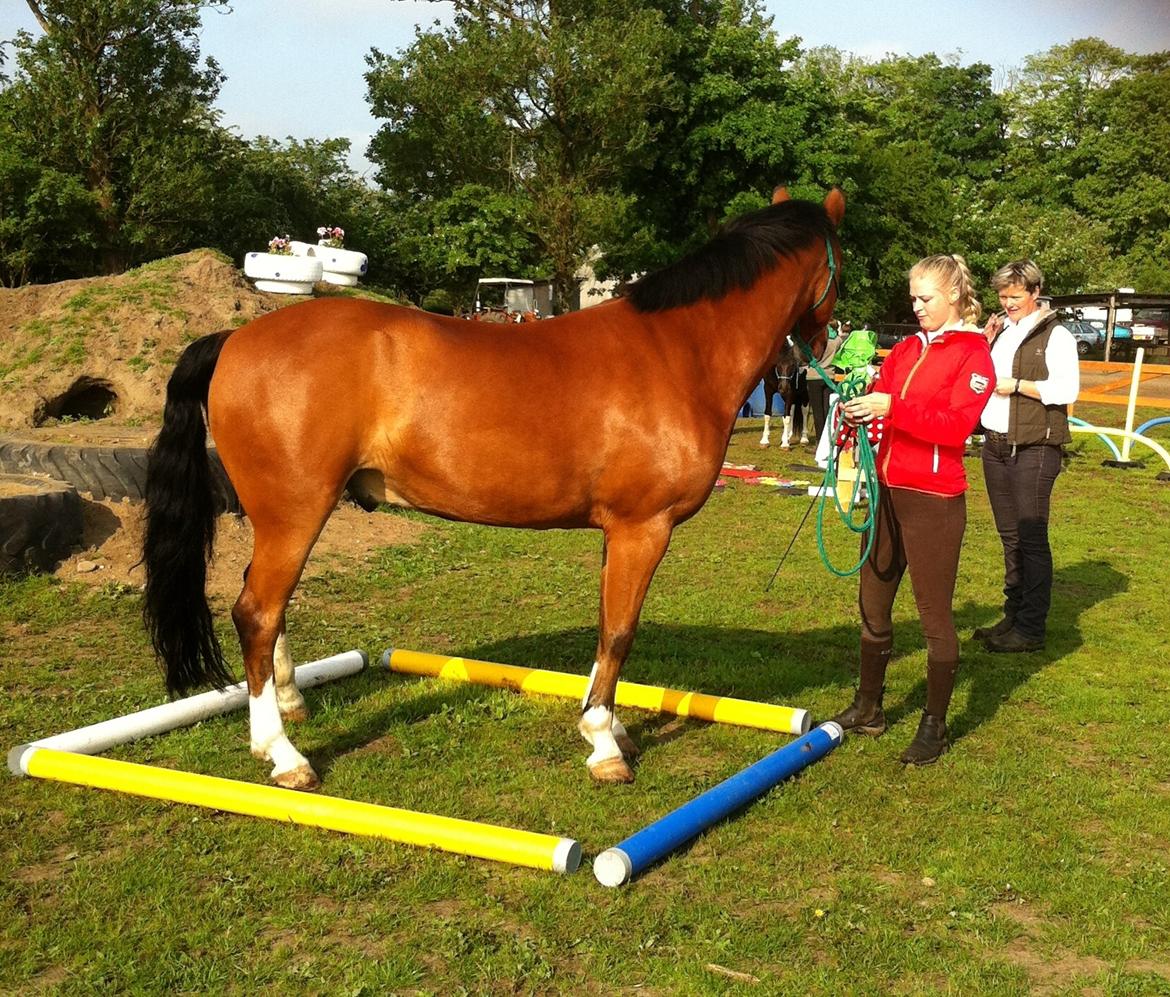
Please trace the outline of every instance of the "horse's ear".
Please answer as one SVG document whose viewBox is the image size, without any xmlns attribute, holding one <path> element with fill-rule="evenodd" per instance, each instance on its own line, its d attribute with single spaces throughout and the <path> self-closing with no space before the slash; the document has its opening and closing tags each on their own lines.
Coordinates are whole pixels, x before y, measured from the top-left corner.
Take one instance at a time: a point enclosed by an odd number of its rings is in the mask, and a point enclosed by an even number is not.
<svg viewBox="0 0 1170 997">
<path fill-rule="evenodd" d="M 775 188 L 772 195 L 771 202 L 773 204 L 777 204 L 789 200 L 790 196 L 786 186 L 780 185 Z"/>
<path fill-rule="evenodd" d="M 826 196 L 824 206 L 829 217 L 835 227 L 839 227 L 843 217 L 845 209 L 845 198 L 843 193 L 840 188 L 834 186 Z"/>
</svg>

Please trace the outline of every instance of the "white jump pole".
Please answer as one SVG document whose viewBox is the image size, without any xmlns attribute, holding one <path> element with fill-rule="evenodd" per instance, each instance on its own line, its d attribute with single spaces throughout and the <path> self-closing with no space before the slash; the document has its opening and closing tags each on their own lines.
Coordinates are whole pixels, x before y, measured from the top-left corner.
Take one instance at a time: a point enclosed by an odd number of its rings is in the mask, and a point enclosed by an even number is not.
<svg viewBox="0 0 1170 997">
<path fill-rule="evenodd" d="M 234 685 L 166 703 L 134 713 L 13 747 L 8 757 L 10 770 L 19 775 L 24 774 L 14 762 L 30 746 L 86 755 L 99 754 L 111 747 L 165 732 L 242 708 L 247 703 L 248 693 L 246 681 Z M 302 665 L 294 669 L 297 686 L 302 689 L 358 673 L 366 667 L 368 660 L 364 652 L 354 650 Z"/>
</svg>

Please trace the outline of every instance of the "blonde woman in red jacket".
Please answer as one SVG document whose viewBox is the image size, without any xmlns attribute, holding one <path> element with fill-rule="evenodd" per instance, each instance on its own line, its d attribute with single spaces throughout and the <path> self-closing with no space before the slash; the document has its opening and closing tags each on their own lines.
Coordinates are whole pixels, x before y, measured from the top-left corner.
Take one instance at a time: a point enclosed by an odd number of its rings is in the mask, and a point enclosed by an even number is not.
<svg viewBox="0 0 1170 997">
<path fill-rule="evenodd" d="M 859 600 L 861 616 L 860 682 L 853 704 L 833 719 L 846 730 L 878 737 L 887 728 L 882 706 L 885 674 L 893 642 L 892 605 L 903 575 L 908 568 L 927 648 L 927 702 L 916 735 L 900 759 L 905 765 L 933 763 L 947 748 L 945 720 L 958 666 L 959 648 L 952 608 L 959 556 L 966 523 L 966 475 L 962 460 L 965 441 L 973 431 L 996 381 L 986 338 L 976 324 L 980 310 L 965 261 L 960 256 L 942 255 L 922 259 L 909 272 L 910 297 L 921 331 L 897 344 L 884 362 L 870 392 L 844 403 L 845 419 L 856 425 L 883 418 L 884 432 L 877 456 L 880 499 L 872 551 L 861 570 Z"/>
</svg>

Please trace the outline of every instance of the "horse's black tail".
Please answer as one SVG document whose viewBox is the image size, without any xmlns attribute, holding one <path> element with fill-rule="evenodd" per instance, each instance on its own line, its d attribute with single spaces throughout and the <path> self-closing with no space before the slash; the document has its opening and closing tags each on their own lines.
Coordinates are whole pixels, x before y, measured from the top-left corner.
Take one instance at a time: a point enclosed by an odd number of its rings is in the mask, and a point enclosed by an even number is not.
<svg viewBox="0 0 1170 997">
<path fill-rule="evenodd" d="M 146 514 L 143 558 L 146 570 L 143 618 L 164 671 L 167 690 L 174 697 L 208 683 L 220 688 L 234 682 L 216 637 L 205 591 L 207 563 L 213 552 L 216 518 L 216 503 L 204 415 L 211 378 L 230 330 L 199 338 L 183 352 L 168 383 L 162 428 L 148 455 L 145 489 Z"/>
</svg>

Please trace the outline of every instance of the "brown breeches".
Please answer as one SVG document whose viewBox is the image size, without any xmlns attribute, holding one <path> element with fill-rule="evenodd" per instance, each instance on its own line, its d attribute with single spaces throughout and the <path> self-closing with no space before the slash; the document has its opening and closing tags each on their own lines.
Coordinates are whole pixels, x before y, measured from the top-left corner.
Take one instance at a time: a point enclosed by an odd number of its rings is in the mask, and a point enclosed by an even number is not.
<svg viewBox="0 0 1170 997">
<path fill-rule="evenodd" d="M 959 659 L 959 644 L 953 618 L 953 600 L 959 558 L 966 522 L 966 494 L 950 497 L 936 496 L 905 489 L 886 487 L 881 492 L 874 544 L 860 574 L 859 602 L 861 617 L 861 692 L 880 695 L 893 637 L 892 606 L 904 573 L 908 570 L 928 652 L 928 685 L 927 712 L 943 718 L 949 703 Z"/>
</svg>

